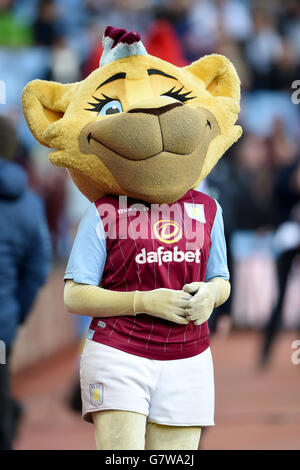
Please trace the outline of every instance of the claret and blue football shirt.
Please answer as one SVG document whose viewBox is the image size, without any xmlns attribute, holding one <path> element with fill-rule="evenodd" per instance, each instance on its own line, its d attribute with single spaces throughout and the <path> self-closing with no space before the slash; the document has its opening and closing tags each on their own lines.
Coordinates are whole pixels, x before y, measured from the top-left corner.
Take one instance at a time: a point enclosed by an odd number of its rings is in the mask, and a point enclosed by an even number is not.
<svg viewBox="0 0 300 470">
<path fill-rule="evenodd" d="M 90 205 L 79 226 L 65 273 L 65 279 L 72 279 L 78 283 L 93 285 L 116 291 L 146 291 L 161 288 L 181 290 L 185 284 L 197 281 L 207 281 L 215 277 L 229 279 L 227 264 L 222 212 L 218 203 L 210 197 L 198 191 L 190 190 L 174 204 L 156 205 L 129 198 L 110 195 L 101 198 Z M 161 360 L 179 359 L 193 356 L 202 352 L 209 346 L 209 333 L 207 321 L 198 327 L 192 322 L 186 325 L 181 325 L 145 314 L 134 316 L 123 316 L 99 318 L 92 318 L 88 337 L 93 340 L 138 356 Z"/>
</svg>

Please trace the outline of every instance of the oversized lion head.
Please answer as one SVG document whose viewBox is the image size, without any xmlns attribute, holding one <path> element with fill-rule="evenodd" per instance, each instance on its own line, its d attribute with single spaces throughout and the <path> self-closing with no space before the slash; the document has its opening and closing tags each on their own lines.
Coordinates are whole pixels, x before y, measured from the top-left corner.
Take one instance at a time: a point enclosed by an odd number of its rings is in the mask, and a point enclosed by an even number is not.
<svg viewBox="0 0 300 470">
<path fill-rule="evenodd" d="M 23 91 L 22 101 L 25 118 L 31 131 L 38 141 L 55 150 L 50 155 L 50 161 L 55 165 L 67 168 L 73 180 L 83 194 L 93 201 L 105 194 L 125 195 L 156 203 L 170 203 L 175 201 L 200 182 L 211 170 L 223 154 L 241 136 L 241 128 L 235 124 L 239 110 L 240 92 L 240 82 L 234 67 L 226 57 L 214 54 L 204 57 L 186 67 L 180 68 L 147 54 L 137 33 L 107 27 L 104 37 L 104 50 L 99 68 L 93 72 L 84 81 L 68 84 L 37 80 L 30 82 Z"/>
</svg>

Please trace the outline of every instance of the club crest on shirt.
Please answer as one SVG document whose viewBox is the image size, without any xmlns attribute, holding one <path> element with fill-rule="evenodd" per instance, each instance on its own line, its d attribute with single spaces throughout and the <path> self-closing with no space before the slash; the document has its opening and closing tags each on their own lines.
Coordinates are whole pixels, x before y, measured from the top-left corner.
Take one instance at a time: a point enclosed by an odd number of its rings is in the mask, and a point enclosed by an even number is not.
<svg viewBox="0 0 300 470">
<path fill-rule="evenodd" d="M 99 405 L 103 404 L 103 384 L 101 383 L 97 383 L 95 384 L 91 384 L 89 385 L 90 391 L 90 401 L 93 406 L 96 407 L 101 406 Z"/>
<path fill-rule="evenodd" d="M 186 203 L 184 203 L 185 210 L 189 217 L 195 220 L 198 220 L 199 222 L 206 223 L 205 213 L 204 208 L 204 204 Z"/>
</svg>

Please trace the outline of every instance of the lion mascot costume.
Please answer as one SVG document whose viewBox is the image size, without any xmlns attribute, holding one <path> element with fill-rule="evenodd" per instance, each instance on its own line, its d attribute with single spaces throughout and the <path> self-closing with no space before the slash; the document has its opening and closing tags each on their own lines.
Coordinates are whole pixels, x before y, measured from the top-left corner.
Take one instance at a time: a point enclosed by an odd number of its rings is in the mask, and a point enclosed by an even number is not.
<svg viewBox="0 0 300 470">
<path fill-rule="evenodd" d="M 92 317 L 81 360 L 80 376 L 84 418 L 94 424 L 97 449 L 198 449 L 202 426 L 214 425 L 214 379 L 207 321 L 214 308 L 228 300 L 230 288 L 221 208 L 215 200 L 196 189 L 224 153 L 241 136 L 241 128 L 235 125 L 239 111 L 240 83 L 236 72 L 229 60 L 220 55 L 208 55 L 186 67 L 180 68 L 147 54 L 138 33 L 108 26 L 103 37 L 103 51 L 99 67 L 81 82 L 67 84 L 38 80 L 31 81 L 23 91 L 22 101 L 25 118 L 32 133 L 40 143 L 54 149 L 49 158 L 53 164 L 67 169 L 76 186 L 92 202 L 79 226 L 65 273 L 64 301 L 68 311 Z"/>
</svg>

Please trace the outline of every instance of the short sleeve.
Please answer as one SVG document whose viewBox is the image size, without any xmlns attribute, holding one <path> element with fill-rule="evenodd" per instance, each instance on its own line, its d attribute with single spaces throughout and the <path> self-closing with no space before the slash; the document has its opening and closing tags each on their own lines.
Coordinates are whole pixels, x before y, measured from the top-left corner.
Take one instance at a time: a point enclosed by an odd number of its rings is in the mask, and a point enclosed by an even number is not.
<svg viewBox="0 0 300 470">
<path fill-rule="evenodd" d="M 219 204 L 215 201 L 217 205 L 217 209 L 211 233 L 211 247 L 207 264 L 206 275 L 206 281 L 216 277 L 222 278 L 229 281 L 229 273 L 227 263 L 227 257 L 226 244 L 224 232 L 224 227 L 222 214 L 222 210 Z"/>
<path fill-rule="evenodd" d="M 64 279 L 71 279 L 75 282 L 84 284 L 95 285 L 99 285 L 101 280 L 107 256 L 105 234 L 102 222 L 98 212 L 94 204 L 91 204 L 85 213 L 79 225 L 68 262 L 65 274 Z"/>
</svg>

